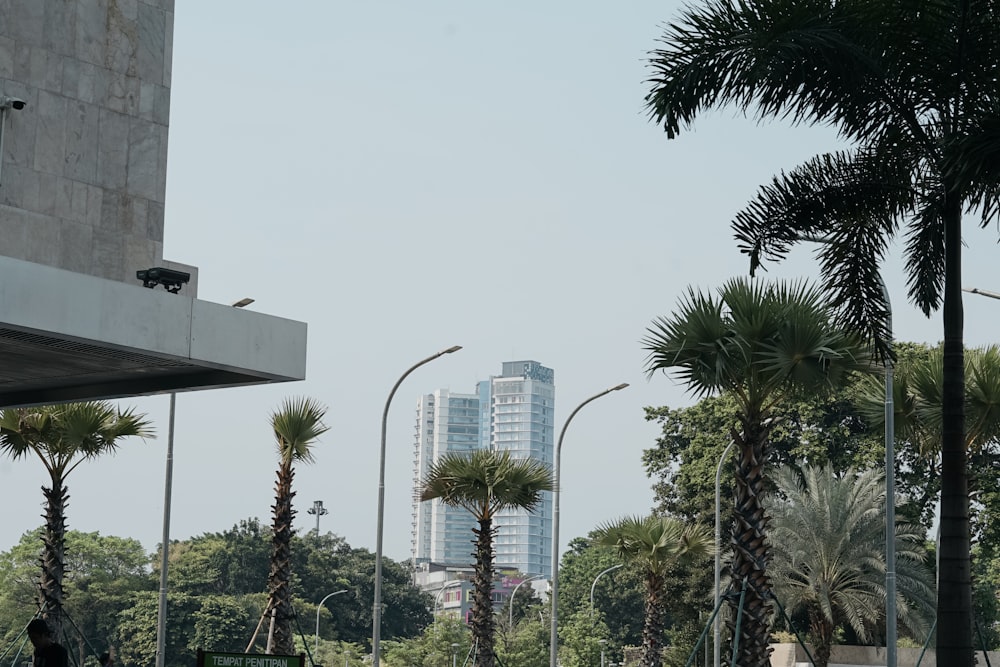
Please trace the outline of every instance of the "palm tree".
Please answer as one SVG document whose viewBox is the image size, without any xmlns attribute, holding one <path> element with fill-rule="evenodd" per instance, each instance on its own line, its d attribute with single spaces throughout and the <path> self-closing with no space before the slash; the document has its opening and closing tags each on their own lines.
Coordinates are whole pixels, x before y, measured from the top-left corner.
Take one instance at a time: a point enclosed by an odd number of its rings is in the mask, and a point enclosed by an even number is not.
<svg viewBox="0 0 1000 667">
<path fill-rule="evenodd" d="M 926 315 L 942 307 L 943 332 L 941 553 L 937 652 L 942 665 L 972 665 L 969 506 L 963 408 L 963 319 L 961 285 L 962 212 L 979 210 L 982 227 L 1000 214 L 1000 98 L 996 81 L 996 64 L 1000 57 L 1000 0 L 707 0 L 702 7 L 690 6 L 666 28 L 662 48 L 652 53 L 652 89 L 646 99 L 652 117 L 672 138 L 703 109 L 731 104 L 741 110 L 797 122 L 834 125 L 851 148 L 817 157 L 767 185 L 733 223 L 753 273 L 765 259 L 780 260 L 803 234 L 824 235 L 830 242 L 820 250 L 822 274 L 846 321 L 875 342 L 882 355 L 888 355 L 887 307 L 880 289 L 879 264 L 901 227 L 905 228 L 905 256 L 910 298 Z"/>
<path fill-rule="evenodd" d="M 636 566 L 643 580 L 645 596 L 645 607 L 641 666 L 646 667 L 661 667 L 665 625 L 665 603 L 666 583 L 672 569 L 679 565 L 693 564 L 714 554 L 714 539 L 709 530 L 701 525 L 687 525 L 678 519 L 670 517 L 649 516 L 645 517 L 627 517 L 598 526 L 594 534 L 595 543 L 614 548 L 622 562 Z"/>
<path fill-rule="evenodd" d="M 433 464 L 422 481 L 420 496 L 421 501 L 439 499 L 447 505 L 467 509 L 478 523 L 478 528 L 474 528 L 475 568 L 471 626 L 475 647 L 475 667 L 494 667 L 496 660 L 494 649 L 494 618 L 491 596 L 494 577 L 494 551 L 493 540 L 496 529 L 492 521 L 498 512 L 507 509 L 522 509 L 533 512 L 541 501 L 543 492 L 554 490 L 554 476 L 549 466 L 537 460 L 512 458 L 510 452 L 481 449 L 470 454 L 454 453 L 444 455 Z"/>
<path fill-rule="evenodd" d="M 294 516 L 292 501 L 295 494 L 292 490 L 295 463 L 310 463 L 314 460 L 311 447 L 328 428 L 322 421 L 327 409 L 310 398 L 298 397 L 285 400 L 279 409 L 269 416 L 276 441 L 279 459 L 275 492 L 275 502 L 273 506 L 272 551 L 268 577 L 269 607 L 272 614 L 266 652 L 290 656 L 294 651 L 292 620 L 294 616 L 291 587 L 291 554 L 292 524 Z"/>
<path fill-rule="evenodd" d="M 789 614 L 804 610 L 808 618 L 817 667 L 827 667 L 836 630 L 848 624 L 862 642 L 872 642 L 872 632 L 885 617 L 885 490 L 883 473 L 873 469 L 860 473 L 850 470 L 838 477 L 830 467 L 803 466 L 802 477 L 789 467 L 779 470 L 774 479 L 781 496 L 774 496 L 768 504 L 773 518 L 771 534 L 775 548 L 772 570 L 777 598 L 783 601 Z M 925 563 L 927 556 L 923 527 L 898 521 L 896 528 L 897 611 L 900 619 L 920 641 L 929 629 L 934 611 L 933 575 Z"/>
<path fill-rule="evenodd" d="M 799 391 L 820 391 L 845 381 L 849 372 L 873 370 L 864 346 L 853 336 L 834 323 L 832 310 L 821 298 L 819 289 L 800 282 L 765 286 L 754 280 L 732 279 L 718 291 L 718 299 L 691 289 L 674 315 L 656 320 L 642 343 L 649 352 L 647 372 L 672 370 L 699 397 L 717 393 L 729 394 L 736 403 L 735 425 L 729 435 L 740 450 L 735 475 L 735 501 L 732 540 L 734 550 L 729 603 L 737 605 L 737 589 L 746 584 L 738 663 L 744 667 L 766 667 L 770 650 L 768 646 L 771 585 L 766 569 L 770 556 L 766 533 L 767 519 L 760 499 L 766 490 L 764 467 L 768 457 L 770 436 L 779 402 Z"/>
<path fill-rule="evenodd" d="M 66 509 L 69 495 L 65 482 L 67 476 L 84 461 L 115 452 L 123 438 L 134 436 L 151 439 L 154 433 L 148 420 L 131 409 L 123 411 L 106 402 L 84 402 L 59 405 L 0 410 L 0 450 L 14 459 L 35 454 L 41 461 L 50 476 L 50 486 L 42 488 L 45 501 L 45 525 L 38 605 L 54 637 L 59 638 L 61 631 L 64 596 Z"/>
</svg>

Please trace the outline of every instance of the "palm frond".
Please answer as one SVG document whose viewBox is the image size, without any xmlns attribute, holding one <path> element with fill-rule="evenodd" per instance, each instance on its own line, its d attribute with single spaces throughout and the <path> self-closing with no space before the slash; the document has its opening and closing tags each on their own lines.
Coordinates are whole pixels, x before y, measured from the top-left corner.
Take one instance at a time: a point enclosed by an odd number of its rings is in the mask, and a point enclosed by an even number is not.
<svg viewBox="0 0 1000 667">
<path fill-rule="evenodd" d="M 286 398 L 278 410 L 271 413 L 270 422 L 275 436 L 280 462 L 287 464 L 296 461 L 311 463 L 314 459 L 311 448 L 319 437 L 330 429 L 323 422 L 327 408 L 312 398 L 300 397 Z"/>
</svg>

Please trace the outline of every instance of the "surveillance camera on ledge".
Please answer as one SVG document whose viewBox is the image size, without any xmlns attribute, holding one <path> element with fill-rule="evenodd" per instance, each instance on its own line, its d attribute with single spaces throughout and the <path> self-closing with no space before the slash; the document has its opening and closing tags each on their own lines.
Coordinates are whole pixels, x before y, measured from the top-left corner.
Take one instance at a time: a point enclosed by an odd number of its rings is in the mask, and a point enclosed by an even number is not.
<svg viewBox="0 0 1000 667">
<path fill-rule="evenodd" d="M 137 279 L 143 282 L 143 286 L 151 289 L 161 284 L 168 292 L 177 294 L 183 285 L 188 283 L 190 279 L 190 273 L 159 267 L 155 267 L 144 270 L 140 270 L 136 272 Z"/>
</svg>

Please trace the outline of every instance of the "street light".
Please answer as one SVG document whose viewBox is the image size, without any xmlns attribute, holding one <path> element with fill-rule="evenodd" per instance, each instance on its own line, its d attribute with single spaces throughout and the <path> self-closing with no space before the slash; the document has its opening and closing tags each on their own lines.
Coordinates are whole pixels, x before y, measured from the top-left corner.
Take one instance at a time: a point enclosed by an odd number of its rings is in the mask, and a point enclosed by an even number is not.
<svg viewBox="0 0 1000 667">
<path fill-rule="evenodd" d="M 456 667 L 457 661 L 457 651 L 459 647 L 459 643 L 451 643 L 452 655 L 452 667 Z"/>
<path fill-rule="evenodd" d="M 554 461 L 553 519 L 552 536 L 552 550 L 551 567 L 552 585 L 550 643 L 550 667 L 557 667 L 558 640 L 557 631 L 558 599 L 559 510 L 560 484 L 560 459 L 563 440 L 566 431 L 571 421 L 582 408 L 591 402 L 610 393 L 629 387 L 628 383 L 622 383 L 603 391 L 585 400 L 574 409 L 567 419 L 560 433 L 557 444 Z"/>
<path fill-rule="evenodd" d="M 316 516 L 316 536 L 319 537 L 320 531 L 320 517 L 329 513 L 329 510 L 325 508 L 322 500 L 317 500 L 313 502 L 312 507 L 307 510 L 308 514 Z"/>
<path fill-rule="evenodd" d="M 513 606 L 517 590 L 525 583 L 542 577 L 545 575 L 539 574 L 520 581 L 514 588 L 510 596 L 509 603 L 509 627 L 513 628 Z"/>
<path fill-rule="evenodd" d="M 176 392 L 171 392 L 169 404 L 168 433 L 165 469 L 164 503 L 162 523 L 161 560 L 160 585 L 158 608 L 155 662 L 155 667 L 164 667 L 165 660 L 166 627 L 167 605 L 167 583 L 170 517 L 172 484 L 173 452 Z M 254 302 L 253 298 L 245 297 L 231 304 L 235 308 L 242 308 Z"/>
<path fill-rule="evenodd" d="M 331 597 L 348 592 L 348 589 L 341 590 L 331 593 L 325 596 L 317 606 L 315 630 L 315 644 L 313 660 L 313 664 L 315 665 L 315 655 L 318 654 L 319 636 L 320 611 L 322 608 L 325 601 Z"/>
<path fill-rule="evenodd" d="M 622 564 L 618 564 L 608 568 L 599 573 L 594 579 L 590 591 L 590 615 L 593 616 L 594 612 L 594 594 L 597 581 L 601 576 L 624 566 L 623 562 Z"/>
<path fill-rule="evenodd" d="M 600 639 L 598 641 L 601 646 L 601 661 L 600 663 L 601 667 L 605 667 L 605 647 L 607 643 L 608 639 Z"/>
<path fill-rule="evenodd" d="M 438 603 L 442 595 L 446 589 L 461 584 L 462 580 L 459 579 L 446 582 L 438 591 L 435 597 L 432 614 L 436 617 L 438 607 Z"/>
<path fill-rule="evenodd" d="M 984 290 L 976 288 L 963 288 L 963 292 L 964 291 L 971 293 L 989 297 L 995 299 L 1000 299 L 1000 293 Z"/>
<path fill-rule="evenodd" d="M 885 443 L 886 495 L 885 525 L 886 591 L 886 667 L 897 667 L 896 571 L 895 536 L 895 486 L 893 365 L 892 357 L 887 356 L 885 360 L 885 377 L 884 382 L 885 400 L 885 424 L 884 437 Z M 886 307 L 886 323 L 890 346 L 893 339 L 892 310 L 888 289 L 880 275 L 876 274 Z M 812 235 L 800 235 L 798 239 L 827 244 L 832 242 L 831 237 Z"/>
<path fill-rule="evenodd" d="M 375 565 L 372 640 L 372 667 L 380 667 L 380 629 L 382 613 L 381 607 L 382 569 L 384 518 L 385 465 L 386 451 L 386 435 L 387 417 L 391 402 L 397 390 L 408 375 L 418 368 L 444 355 L 459 351 L 463 347 L 457 345 L 448 348 L 422 360 L 412 366 L 403 373 L 392 388 L 389 394 L 382 414 L 377 515 L 377 527 Z"/>
<path fill-rule="evenodd" d="M 721 470 L 724 462 L 735 443 L 731 439 L 718 461 L 715 483 L 715 542 L 714 601 L 716 610 L 714 624 L 714 667 L 720 667 L 721 661 L 721 622 L 719 611 L 721 596 L 721 513 L 720 492 Z"/>
</svg>

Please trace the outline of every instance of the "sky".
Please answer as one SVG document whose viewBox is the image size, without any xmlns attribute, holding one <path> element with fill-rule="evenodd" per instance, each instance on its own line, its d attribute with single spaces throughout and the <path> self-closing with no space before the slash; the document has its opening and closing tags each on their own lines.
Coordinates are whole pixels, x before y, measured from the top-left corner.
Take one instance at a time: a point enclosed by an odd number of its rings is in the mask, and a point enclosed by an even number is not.
<svg viewBox="0 0 1000 667">
<path fill-rule="evenodd" d="M 384 555 L 400 561 L 409 558 L 414 417 L 418 397 L 439 388 L 473 393 L 476 382 L 500 373 L 502 361 L 533 359 L 555 370 L 557 426 L 588 397 L 625 381 L 632 386 L 588 404 L 573 420 L 564 439 L 561 470 L 560 549 L 605 521 L 649 512 L 654 497 L 641 463 L 642 451 L 654 445 L 658 428 L 644 420 L 644 406 L 692 404 L 682 384 L 663 374 L 646 377 L 641 339 L 655 317 L 669 315 L 688 286 L 711 290 L 749 270 L 728 224 L 762 183 L 816 154 L 843 147 L 831 129 L 747 118 L 729 108 L 707 113 L 675 141 L 648 120 L 644 105 L 647 55 L 681 2 L 510 2 L 303 0 L 277 5 L 256 0 L 176 0 L 164 257 L 199 267 L 199 298 L 226 304 L 251 296 L 254 310 L 309 323 L 307 378 L 304 382 L 178 394 L 176 405 L 170 538 L 180 539 L 227 530 L 245 518 L 269 522 L 278 457 L 267 417 L 288 397 L 305 395 L 328 405 L 327 431 L 315 448 L 316 463 L 295 469 L 296 529 L 316 527 L 306 510 L 318 499 L 328 508 L 319 528 L 342 536 L 353 546 L 375 550 L 381 416 L 390 388 L 417 361 L 454 344 L 464 347 L 411 373 L 392 400 L 387 429 Z M 151 552 L 161 542 L 169 398 L 165 395 L 120 401 L 153 419 L 158 438 L 125 442 L 115 456 L 83 463 L 68 476 L 68 528 L 137 539 Z M 41 522 L 44 469 L 36 460 L 0 460 L 0 483 L 7 499 L 0 528 L 0 550 L 7 550 Z M 933 343 L 941 339 L 940 312 L 928 320 L 909 304 L 898 251 L 884 265 L 897 339 Z M 964 285 L 998 291 L 996 228 L 980 229 L 967 221 Z M 966 342 L 974 346 L 996 341 L 1000 302 L 966 294 Z M 766 275 L 775 278 L 818 278 L 813 252 L 804 246 Z"/>
</svg>

